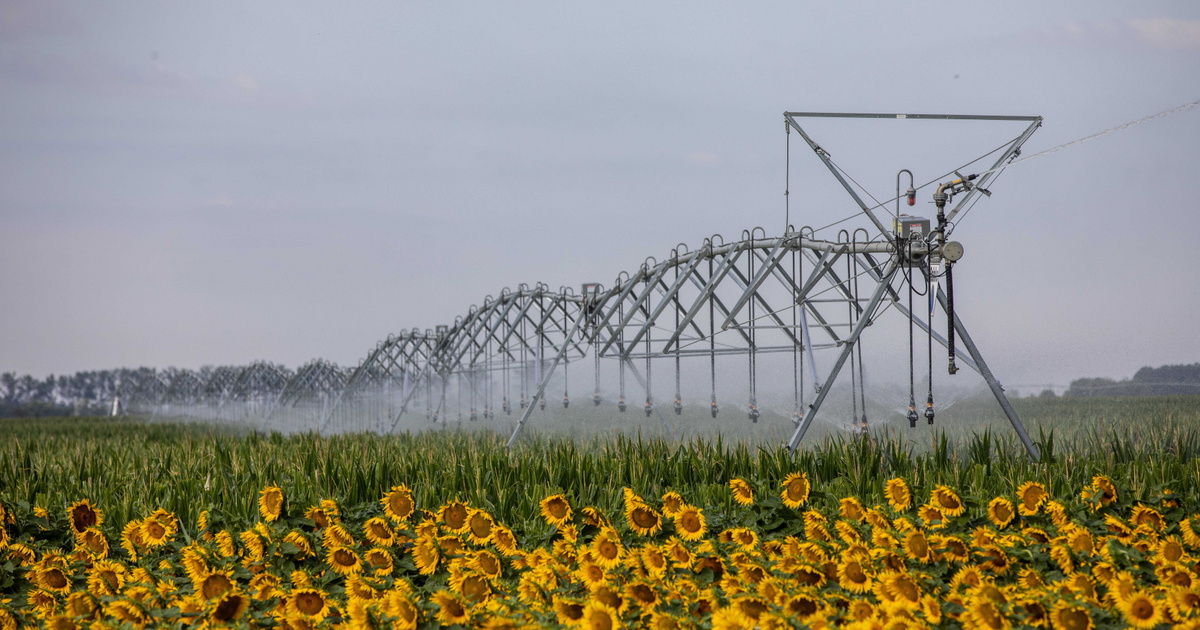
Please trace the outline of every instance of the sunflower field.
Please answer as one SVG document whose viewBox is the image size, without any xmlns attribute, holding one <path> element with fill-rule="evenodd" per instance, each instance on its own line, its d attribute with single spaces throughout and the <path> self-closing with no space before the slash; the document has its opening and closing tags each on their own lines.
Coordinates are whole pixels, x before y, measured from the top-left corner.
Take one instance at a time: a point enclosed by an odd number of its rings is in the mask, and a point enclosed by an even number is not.
<svg viewBox="0 0 1200 630">
<path fill-rule="evenodd" d="M 1028 461 L 1011 441 L 984 434 L 962 443 L 935 436 L 928 451 L 914 452 L 895 439 L 828 440 L 796 454 L 713 441 L 675 444 L 618 437 L 590 444 L 536 436 L 512 453 L 504 450 L 502 437 L 483 433 L 443 432 L 396 436 L 235 435 L 197 426 L 67 420 L 8 425 L 0 445 L 0 628 L 276 627 L 281 628 L 1080 628 L 1200 628 L 1200 432 L 1193 426 L 1149 427 L 1136 435 L 1098 434 L 1064 448 L 1042 434 L 1043 462 Z"/>
</svg>

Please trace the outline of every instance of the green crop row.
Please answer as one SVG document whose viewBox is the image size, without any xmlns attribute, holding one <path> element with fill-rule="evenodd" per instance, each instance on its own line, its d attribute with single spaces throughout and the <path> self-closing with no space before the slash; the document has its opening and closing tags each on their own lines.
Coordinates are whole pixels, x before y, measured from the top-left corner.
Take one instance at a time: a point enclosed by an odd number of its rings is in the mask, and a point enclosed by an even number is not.
<svg viewBox="0 0 1200 630">
<path fill-rule="evenodd" d="M 1038 409 L 1022 409 L 1045 456 L 1040 464 L 1030 460 L 1009 430 L 985 428 L 971 435 L 935 430 L 918 446 L 902 431 L 881 430 L 866 440 L 834 435 L 808 441 L 795 456 L 778 446 L 751 446 L 718 438 L 680 443 L 620 435 L 583 441 L 537 433 L 526 435 L 513 451 L 505 450 L 504 437 L 489 432 L 439 431 L 397 435 L 349 434 L 335 436 L 262 434 L 194 424 L 168 424 L 96 418 L 0 420 L 0 501 L 9 504 L 25 502 L 60 514 L 74 501 L 88 498 L 105 512 L 105 529 L 112 530 L 161 506 L 191 523 L 203 509 L 250 521 L 256 512 L 255 496 L 265 485 L 284 487 L 293 509 L 299 510 L 331 498 L 348 507 L 375 501 L 393 485 L 405 483 L 413 490 L 419 506 L 437 506 L 456 498 L 484 508 L 522 535 L 539 537 L 550 532 L 538 516 L 538 501 L 561 491 L 574 503 L 618 512 L 622 486 L 652 497 L 674 489 L 701 506 L 729 507 L 728 480 L 736 476 L 758 484 L 758 493 L 779 493 L 764 480 L 780 480 L 793 471 L 805 471 L 813 483 L 817 503 L 850 495 L 881 504 L 884 481 L 895 476 L 905 478 L 918 496 L 926 496 L 936 485 L 946 484 L 974 497 L 1011 494 L 1023 481 L 1040 481 L 1055 496 L 1074 495 L 1100 473 L 1135 495 L 1151 498 L 1167 487 L 1191 507 L 1200 504 L 1200 398 L 1051 400 Z"/>
</svg>

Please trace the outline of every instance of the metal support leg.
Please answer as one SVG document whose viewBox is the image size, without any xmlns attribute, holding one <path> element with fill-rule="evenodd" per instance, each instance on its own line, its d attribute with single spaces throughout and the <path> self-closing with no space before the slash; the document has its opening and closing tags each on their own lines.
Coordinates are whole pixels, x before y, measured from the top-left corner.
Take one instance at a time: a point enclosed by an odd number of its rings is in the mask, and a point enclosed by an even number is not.
<svg viewBox="0 0 1200 630">
<path fill-rule="evenodd" d="M 538 402 L 544 395 L 545 389 L 556 368 L 569 350 L 570 344 L 586 318 L 581 314 L 576 319 L 561 348 L 549 368 L 545 373 L 537 389 L 523 413 L 514 430 L 506 444 L 506 448 L 511 448 Z"/>
<path fill-rule="evenodd" d="M 1008 400 L 1000 383 L 995 377 L 988 366 L 962 323 L 961 317 L 956 313 L 954 327 L 959 336 L 962 343 L 967 349 L 972 359 L 982 375 L 1029 454 L 1034 461 L 1040 461 L 1040 452 L 1029 436 L 1019 417 Z M 948 308 L 945 293 L 939 288 L 937 295 L 939 302 L 944 310 Z"/>
<path fill-rule="evenodd" d="M 830 372 L 825 383 L 820 389 L 801 422 L 788 442 L 789 452 L 794 453 L 813 420 L 845 362 L 848 358 L 864 329 L 870 322 L 898 268 L 894 259 L 879 285 L 852 332 L 843 345 L 842 351 Z"/>
</svg>

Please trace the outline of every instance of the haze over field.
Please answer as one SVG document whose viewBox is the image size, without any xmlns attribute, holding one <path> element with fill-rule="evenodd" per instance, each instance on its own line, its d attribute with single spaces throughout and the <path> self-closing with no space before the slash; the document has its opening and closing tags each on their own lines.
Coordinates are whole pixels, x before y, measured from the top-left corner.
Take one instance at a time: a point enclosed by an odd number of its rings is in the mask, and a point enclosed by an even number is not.
<svg viewBox="0 0 1200 630">
<path fill-rule="evenodd" d="M 269 359 L 294 367 L 316 356 L 353 366 L 378 339 L 398 330 L 447 323 L 502 287 L 541 281 L 553 287 L 612 279 L 683 242 L 693 246 L 716 231 L 730 240 L 757 224 L 776 235 L 784 228 L 784 110 L 1043 115 L 1046 123 L 1026 146 L 1026 155 L 1200 98 L 1200 6 L 1190 2 L 931 3 L 865 8 L 795 3 L 577 6 L 551 3 L 336 6 L 270 2 L 248 4 L 69 4 L 5 0 L 0 15 L 0 372 L 42 374 L 138 365 L 194 367 Z M 955 270 L 957 307 L 1000 378 L 1011 384 L 1065 383 L 1082 376 L 1127 378 L 1140 367 L 1200 361 L 1196 234 L 1200 232 L 1200 107 L 1011 167 L 957 229 L 967 254 Z M 897 169 L 909 168 L 924 182 L 1015 134 L 1011 126 L 824 122 L 807 128 L 847 171 L 882 200 L 892 195 Z M 790 175 L 792 223 L 821 226 L 854 209 L 818 161 L 793 138 Z M 932 216 L 927 194 L 915 210 Z"/>
</svg>

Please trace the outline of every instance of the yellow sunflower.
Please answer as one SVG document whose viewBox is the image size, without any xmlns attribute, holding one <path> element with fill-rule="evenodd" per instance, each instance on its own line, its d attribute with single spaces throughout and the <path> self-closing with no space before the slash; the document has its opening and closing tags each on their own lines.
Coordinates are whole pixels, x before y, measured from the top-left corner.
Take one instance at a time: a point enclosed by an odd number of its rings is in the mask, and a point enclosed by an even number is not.
<svg viewBox="0 0 1200 630">
<path fill-rule="evenodd" d="M 742 479 L 738 478 L 734 478 L 729 481 L 728 485 L 733 495 L 734 500 L 739 504 L 745 506 L 751 505 L 754 500 L 753 491 L 749 483 Z"/>
<path fill-rule="evenodd" d="M 486 550 L 482 550 L 477 552 L 472 556 L 471 567 L 482 574 L 492 579 L 500 578 L 502 572 L 502 565 L 500 560 L 493 552 Z"/>
<path fill-rule="evenodd" d="M 435 618 L 447 625 L 460 624 L 464 625 L 470 620 L 470 613 L 466 604 L 451 592 L 447 590 L 441 590 L 434 593 L 431 599 L 438 608 Z"/>
<path fill-rule="evenodd" d="M 468 570 L 464 572 L 452 572 L 450 580 L 450 585 L 452 590 L 462 596 L 466 603 L 473 605 L 479 604 L 489 599 L 492 593 L 487 577 Z"/>
<path fill-rule="evenodd" d="M 329 615 L 331 611 L 331 602 L 323 591 L 313 588 L 301 588 L 291 591 L 287 604 L 288 611 L 314 621 L 320 621 Z"/>
<path fill-rule="evenodd" d="M 1147 629 L 1152 628 L 1163 622 L 1163 606 L 1161 602 L 1152 597 L 1148 592 L 1138 590 L 1133 592 L 1130 596 L 1119 601 L 1120 610 L 1126 622 L 1136 628 Z"/>
<path fill-rule="evenodd" d="M 240 619 L 245 613 L 249 606 L 249 598 L 245 595 L 236 591 L 230 591 L 217 600 L 209 613 L 209 618 L 219 623 L 228 623 Z"/>
<path fill-rule="evenodd" d="M 1037 482 L 1029 481 L 1022 484 L 1017 490 L 1017 494 L 1019 501 L 1018 510 L 1021 515 L 1026 516 L 1031 516 L 1037 514 L 1038 510 L 1047 499 L 1049 495 L 1044 485 Z"/>
<path fill-rule="evenodd" d="M 401 523 L 407 520 L 414 513 L 415 505 L 411 491 L 406 485 L 402 484 L 392 487 L 390 491 L 384 495 L 381 501 L 386 516 L 396 522 Z"/>
<path fill-rule="evenodd" d="M 519 552 L 518 545 L 515 537 L 511 531 L 505 526 L 497 524 L 493 530 L 492 543 L 496 549 L 506 556 L 513 556 Z"/>
<path fill-rule="evenodd" d="M 390 575 L 393 571 L 394 564 L 392 555 L 386 549 L 380 548 L 374 548 L 369 550 L 364 554 L 363 559 L 366 565 L 370 567 L 375 575 Z"/>
<path fill-rule="evenodd" d="M 856 559 L 849 559 L 838 564 L 836 569 L 839 585 L 846 590 L 856 593 L 865 593 L 871 590 L 873 583 L 872 579 L 866 572 L 860 561 Z"/>
<path fill-rule="evenodd" d="M 95 596 L 114 596 L 122 590 L 126 581 L 126 568 L 118 562 L 103 560 L 94 562 L 87 575 L 88 590 Z"/>
<path fill-rule="evenodd" d="M 69 509 L 68 514 L 71 527 L 76 534 L 81 533 L 87 529 L 93 527 L 99 527 L 103 522 L 103 513 L 88 500 L 85 499 L 81 501 L 73 503 Z M 1 518 L 0 525 L 3 525 Z"/>
<path fill-rule="evenodd" d="M 971 627 L 989 630 L 1005 630 L 1011 627 L 1011 622 L 997 603 L 988 597 L 968 597 L 964 617 L 970 622 Z"/>
<path fill-rule="evenodd" d="M 931 498 L 931 503 L 935 505 L 945 514 L 950 517 L 955 517 L 959 516 L 965 512 L 965 507 L 958 495 L 948 486 L 940 485 L 935 488 Z"/>
<path fill-rule="evenodd" d="M 860 522 L 864 520 L 866 512 L 861 502 L 856 497 L 848 497 L 839 500 L 839 510 L 842 516 L 847 519 Z"/>
<path fill-rule="evenodd" d="M 332 570 L 341 575 L 358 574 L 362 569 L 362 564 L 361 560 L 351 547 L 340 546 L 329 549 L 326 558 L 327 562 Z"/>
<path fill-rule="evenodd" d="M 596 563 L 607 569 L 615 567 L 621 563 L 625 551 L 615 531 L 607 529 L 596 536 L 591 547 L 591 551 Z"/>
<path fill-rule="evenodd" d="M 1091 630 L 1094 626 L 1093 620 L 1086 608 L 1080 605 L 1073 604 L 1068 600 L 1062 599 L 1055 604 L 1050 616 L 1053 627 L 1057 630 Z"/>
<path fill-rule="evenodd" d="M 1011 501 L 1002 497 L 997 497 L 992 499 L 989 503 L 987 511 L 989 520 L 1000 529 L 1007 527 L 1013 520 L 1015 516 L 1015 508 Z"/>
<path fill-rule="evenodd" d="M 682 508 L 684 504 L 682 496 L 678 492 L 670 491 L 661 496 L 663 506 L 662 511 L 668 517 L 673 518 Z"/>
<path fill-rule="evenodd" d="M 431 575 L 435 572 L 440 560 L 440 546 L 436 538 L 429 538 L 423 537 L 418 539 L 413 551 L 414 562 L 420 574 L 425 575 Z"/>
<path fill-rule="evenodd" d="M 904 555 L 909 559 L 927 563 L 933 559 L 932 549 L 927 538 L 924 533 L 919 530 L 914 529 L 909 531 L 905 534 L 902 545 Z"/>
<path fill-rule="evenodd" d="M 886 482 L 884 491 L 889 506 L 898 511 L 907 511 L 912 504 L 912 494 L 906 481 L 900 478 L 893 478 Z"/>
<path fill-rule="evenodd" d="M 694 541 L 702 539 L 706 532 L 706 521 L 701 509 L 697 507 L 689 505 L 684 505 L 674 519 L 676 530 L 680 538 L 687 541 Z"/>
<path fill-rule="evenodd" d="M 888 571 L 879 576 L 879 582 L 878 589 L 883 599 L 899 602 L 910 608 L 916 609 L 920 604 L 922 592 L 918 583 L 913 577 L 905 573 Z"/>
<path fill-rule="evenodd" d="M 77 539 L 79 545 L 88 551 L 91 556 L 95 558 L 106 558 L 109 553 L 109 544 L 103 533 L 97 527 L 91 527 L 78 534 Z M 0 548 L 3 548 L 4 534 L 0 532 Z"/>
<path fill-rule="evenodd" d="M 214 536 L 217 543 L 217 547 L 222 556 L 229 558 L 236 556 L 237 552 L 235 543 L 232 534 L 226 530 L 221 530 Z"/>
<path fill-rule="evenodd" d="M 467 527 L 467 519 L 469 512 L 469 508 L 465 503 L 458 501 L 451 501 L 442 507 L 439 513 L 438 517 L 449 531 L 456 533 L 463 533 Z"/>
<path fill-rule="evenodd" d="M 572 510 L 565 496 L 561 494 L 555 494 L 543 498 L 540 503 L 540 511 L 543 518 L 550 524 L 556 527 L 561 527 L 569 522 L 572 516 Z"/>
<path fill-rule="evenodd" d="M 627 507 L 625 516 L 632 530 L 643 536 L 650 536 L 662 529 L 662 518 L 655 510 L 644 504 L 632 504 Z"/>
<path fill-rule="evenodd" d="M 556 595 L 552 599 L 553 603 L 553 607 L 559 623 L 564 626 L 569 627 L 573 626 L 583 618 L 584 603 L 571 599 L 566 599 Z"/>
<path fill-rule="evenodd" d="M 379 546 L 390 546 L 396 542 L 396 535 L 385 519 L 381 517 L 374 517 L 365 521 L 363 525 L 364 536 L 371 544 Z"/>
<path fill-rule="evenodd" d="M 293 556 L 298 560 L 302 560 L 313 555 L 312 545 L 308 539 L 301 532 L 293 530 L 287 533 L 283 538 L 283 542 L 294 546 L 297 550 Z"/>
<path fill-rule="evenodd" d="M 39 587 L 45 590 L 61 594 L 67 594 L 70 590 L 71 584 L 69 576 L 63 568 L 56 566 L 45 566 L 34 572 L 34 583 Z"/>
<path fill-rule="evenodd" d="M 471 542 L 477 545 L 483 545 L 487 543 L 492 539 L 495 522 L 491 515 L 487 512 L 481 509 L 475 509 L 470 511 L 468 519 L 468 531 Z"/>
<path fill-rule="evenodd" d="M 281 516 L 283 512 L 284 502 L 284 496 L 282 490 L 276 486 L 267 486 L 260 493 L 258 504 L 259 512 L 263 519 L 269 522 L 277 521 Z"/>
<path fill-rule="evenodd" d="M 785 506 L 793 509 L 798 508 L 808 502 L 811 488 L 806 472 L 793 472 L 785 477 L 782 483 L 781 497 Z"/>
<path fill-rule="evenodd" d="M 210 571 L 195 584 L 196 595 L 206 600 L 211 600 L 216 598 L 233 589 L 235 585 L 235 583 L 232 571 Z"/>
<path fill-rule="evenodd" d="M 167 525 L 152 516 L 142 521 L 139 529 L 142 541 L 145 546 L 154 547 L 158 547 L 167 544 L 172 534 Z"/>
<path fill-rule="evenodd" d="M 585 605 L 581 619 L 576 626 L 582 630 L 613 630 L 622 627 L 617 611 L 605 604 L 595 601 L 591 601 Z"/>
</svg>

